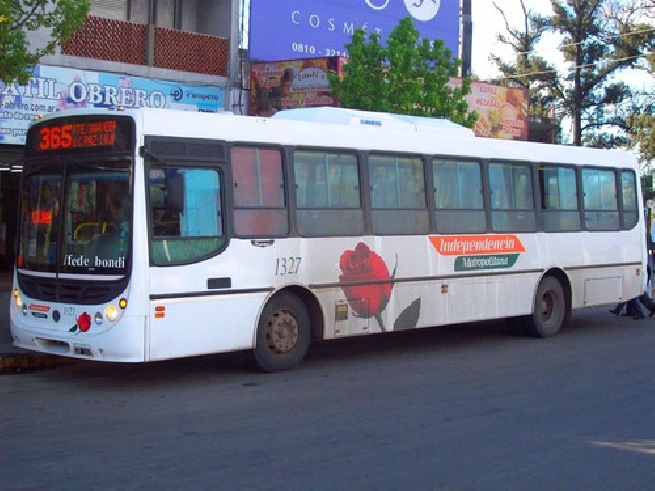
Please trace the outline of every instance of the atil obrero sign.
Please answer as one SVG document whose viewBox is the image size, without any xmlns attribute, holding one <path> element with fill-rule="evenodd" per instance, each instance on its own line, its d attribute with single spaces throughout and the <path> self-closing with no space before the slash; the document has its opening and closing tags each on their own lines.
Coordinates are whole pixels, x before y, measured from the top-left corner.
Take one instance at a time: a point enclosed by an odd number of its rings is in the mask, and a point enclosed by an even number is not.
<svg viewBox="0 0 655 491">
<path fill-rule="evenodd" d="M 198 86 L 121 74 L 98 72 L 37 64 L 28 83 L 22 86 L 13 82 L 0 82 L 0 144 L 24 145 L 28 127 L 31 121 L 45 114 L 82 107 L 110 108 L 119 106 L 127 108 L 149 107 L 154 108 L 170 108 L 189 111 L 216 112 L 224 110 L 224 88 L 214 86 Z"/>
<path fill-rule="evenodd" d="M 403 17 L 411 17 L 422 38 L 443 40 L 456 57 L 459 53 L 459 0 L 250 0 L 249 56 L 251 60 L 269 61 L 319 57 L 347 56 L 345 45 L 349 43 L 355 30 L 359 28 L 380 33 L 382 44 Z"/>
</svg>

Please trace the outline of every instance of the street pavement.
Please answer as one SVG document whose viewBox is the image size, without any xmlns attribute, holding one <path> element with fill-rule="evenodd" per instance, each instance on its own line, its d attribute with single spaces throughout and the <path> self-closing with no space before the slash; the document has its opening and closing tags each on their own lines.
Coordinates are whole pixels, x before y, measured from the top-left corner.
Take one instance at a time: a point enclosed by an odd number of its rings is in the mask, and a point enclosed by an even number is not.
<svg viewBox="0 0 655 491">
<path fill-rule="evenodd" d="M 10 329 L 9 311 L 10 305 L 13 273 L 3 268 L 0 272 L 0 374 L 11 373 L 15 373 L 27 370 L 41 368 L 46 368 L 75 362 L 75 360 L 69 358 L 30 351 L 18 348 L 13 345 Z"/>
</svg>

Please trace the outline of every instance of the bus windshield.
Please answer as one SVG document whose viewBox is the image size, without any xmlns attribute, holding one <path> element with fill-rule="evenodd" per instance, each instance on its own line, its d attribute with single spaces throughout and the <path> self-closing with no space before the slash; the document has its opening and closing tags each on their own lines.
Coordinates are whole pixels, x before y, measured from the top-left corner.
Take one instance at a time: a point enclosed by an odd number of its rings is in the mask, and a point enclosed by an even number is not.
<svg viewBox="0 0 655 491">
<path fill-rule="evenodd" d="M 24 175 L 22 190 L 17 264 L 20 269 L 40 272 L 63 273 L 125 274 L 127 270 L 132 210 L 131 173 L 127 164 L 109 166 L 86 164 L 72 164 L 56 168 L 49 167 Z"/>
</svg>

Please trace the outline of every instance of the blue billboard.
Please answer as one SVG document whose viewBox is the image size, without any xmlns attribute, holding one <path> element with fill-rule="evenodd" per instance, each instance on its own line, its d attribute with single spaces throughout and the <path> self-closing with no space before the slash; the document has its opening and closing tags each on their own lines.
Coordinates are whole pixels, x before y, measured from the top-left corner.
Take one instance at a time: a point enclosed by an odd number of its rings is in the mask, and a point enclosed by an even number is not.
<svg viewBox="0 0 655 491">
<path fill-rule="evenodd" d="M 455 57 L 459 55 L 460 11 L 460 0 L 250 0 L 249 52 L 251 60 L 271 61 L 318 57 L 347 56 L 345 45 L 349 43 L 355 30 L 362 27 L 369 33 L 376 31 L 380 33 L 383 45 L 391 31 L 404 17 L 411 17 L 422 38 L 443 40 Z"/>
</svg>

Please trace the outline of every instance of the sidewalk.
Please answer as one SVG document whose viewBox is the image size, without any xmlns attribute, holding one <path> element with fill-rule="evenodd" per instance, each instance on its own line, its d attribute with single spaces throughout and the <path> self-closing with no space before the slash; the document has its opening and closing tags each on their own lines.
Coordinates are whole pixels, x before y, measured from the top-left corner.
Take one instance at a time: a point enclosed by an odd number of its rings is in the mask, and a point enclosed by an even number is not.
<svg viewBox="0 0 655 491">
<path fill-rule="evenodd" d="M 13 272 L 2 269 L 0 271 L 0 374 L 11 373 L 15 373 L 25 370 L 58 366 L 74 362 L 72 359 L 63 357 L 30 351 L 18 348 L 13 345 L 10 329 L 9 314 Z"/>
</svg>

